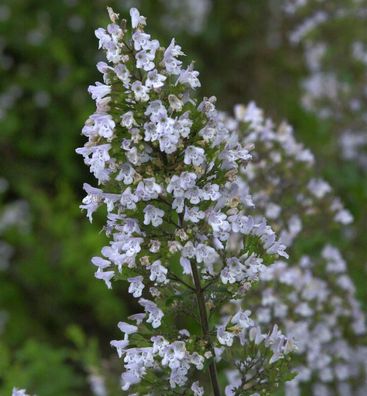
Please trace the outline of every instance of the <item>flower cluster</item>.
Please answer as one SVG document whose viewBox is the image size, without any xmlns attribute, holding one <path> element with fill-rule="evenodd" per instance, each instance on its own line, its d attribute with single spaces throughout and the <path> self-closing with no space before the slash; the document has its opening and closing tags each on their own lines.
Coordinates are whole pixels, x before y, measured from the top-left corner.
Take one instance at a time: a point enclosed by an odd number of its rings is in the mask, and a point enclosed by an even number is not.
<svg viewBox="0 0 367 396">
<path fill-rule="evenodd" d="M 298 348 L 295 359 L 297 377 L 287 384 L 287 396 L 299 395 L 301 389 L 311 382 L 313 395 L 347 395 L 364 394 L 367 390 L 365 381 L 367 373 L 365 364 L 367 353 L 367 346 L 364 345 L 363 338 L 366 334 L 365 318 L 355 297 L 354 285 L 346 271 L 346 264 L 335 247 L 328 245 L 322 249 L 321 257 L 317 259 L 304 255 L 293 268 L 280 261 L 272 265 L 262 276 L 264 287 L 261 298 L 261 307 L 256 313 L 257 320 L 263 325 L 270 324 L 274 321 L 281 323 L 287 335 L 295 340 Z"/>
<path fill-rule="evenodd" d="M 189 389 L 195 395 L 204 394 L 208 377 L 199 373 L 208 368 L 214 395 L 220 393 L 216 366 L 234 368 L 230 350 L 236 350 L 239 373 L 245 372 L 250 358 L 268 362 L 269 366 L 278 364 L 276 379 L 272 383 L 266 369 L 257 380 L 244 375 L 239 386 L 244 389 L 271 389 L 283 380 L 288 354 L 294 345 L 275 329 L 264 335 L 243 307 L 242 296 L 246 294 L 275 256 L 287 257 L 284 244 L 279 241 L 264 217 L 254 214 L 252 197 L 240 174 L 251 159 L 251 145 L 244 145 L 232 137 L 215 106 L 215 97 L 197 101 L 193 91 L 201 85 L 192 64 L 185 68 L 180 58 L 184 53 L 174 40 L 165 49 L 143 29 L 147 21 L 134 7 L 130 12 L 132 30 L 109 8 L 111 22 L 106 29 L 99 28 L 96 32 L 100 47 L 105 50 L 108 63 L 100 62 L 97 66 L 103 77 L 103 82 L 90 87 L 89 91 L 96 102 L 96 112 L 88 119 L 82 132 L 89 140 L 84 147 L 77 149 L 96 178 L 100 188 L 84 185 L 87 195 L 81 204 L 91 222 L 95 211 L 103 204 L 107 210 L 106 233 L 111 242 L 102 249 L 102 257 L 93 257 L 92 262 L 97 268 L 95 276 L 111 288 L 113 281 L 122 280 L 128 283 L 128 289 L 143 311 L 129 317 L 129 322 L 119 322 L 124 338 L 111 342 L 123 360 L 122 389 L 143 394 L 150 392 L 151 382 L 167 395 L 173 389 Z"/>
<path fill-rule="evenodd" d="M 367 140 L 366 133 L 367 121 L 363 105 L 365 101 L 367 84 L 366 75 L 367 43 L 365 35 L 361 34 L 364 30 L 367 14 L 366 1 L 331 2 L 311 0 L 293 1 L 286 0 L 283 5 L 289 20 L 297 25 L 289 36 L 291 42 L 300 46 L 303 51 L 308 74 L 303 83 L 303 92 L 302 103 L 305 108 L 320 117 L 330 120 L 333 124 L 333 132 L 338 134 L 341 153 L 344 159 L 356 161 L 362 168 L 367 169 Z M 343 39 L 335 43 L 335 31 L 347 31 Z"/>
<path fill-rule="evenodd" d="M 294 239 L 306 226 L 314 232 L 319 228 L 323 233 L 340 225 L 346 225 L 352 222 L 352 217 L 350 213 L 342 204 L 339 198 L 334 195 L 331 186 L 324 180 L 317 176 L 314 164 L 314 157 L 312 153 L 295 139 L 291 126 L 284 122 L 278 127 L 269 119 L 264 116 L 263 111 L 252 102 L 246 106 L 242 105 L 235 106 L 234 113 L 234 119 L 224 114 L 222 116 L 228 128 L 242 140 L 254 145 L 255 149 L 252 153 L 253 158 L 243 174 L 243 181 L 246 189 L 250 184 L 252 188 L 252 197 L 257 211 L 267 217 L 280 237 L 281 242 L 287 246 L 291 246 Z M 325 213 L 332 221 L 325 222 Z"/>
<path fill-rule="evenodd" d="M 261 281 L 255 292 L 246 296 L 246 301 L 257 307 L 254 318 L 263 328 L 271 328 L 276 322 L 289 338 L 293 338 L 298 348 L 296 352 L 297 377 L 287 384 L 287 396 L 299 395 L 302 389 L 308 389 L 311 384 L 313 395 L 349 395 L 366 393 L 365 381 L 367 373 L 365 363 L 367 348 L 363 339 L 366 333 L 365 317 L 356 298 L 353 282 L 348 275 L 347 266 L 339 251 L 328 243 L 325 234 L 351 222 L 351 216 L 334 195 L 329 184 L 315 176 L 312 153 L 296 141 L 290 127 L 283 123 L 277 130 L 269 119 L 265 119 L 261 110 L 252 103 L 247 106 L 236 106 L 234 119 L 223 114 L 227 126 L 243 140 L 254 143 L 253 159 L 243 174 L 244 182 L 252 185 L 253 198 L 258 214 L 266 214 L 273 228 L 277 230 L 290 255 L 289 262 L 278 261 L 266 268 L 260 276 Z M 314 234 L 318 228 L 323 234 L 317 239 L 327 241 L 322 248 L 312 246 L 307 250 L 303 244 L 303 235 Z"/>
</svg>

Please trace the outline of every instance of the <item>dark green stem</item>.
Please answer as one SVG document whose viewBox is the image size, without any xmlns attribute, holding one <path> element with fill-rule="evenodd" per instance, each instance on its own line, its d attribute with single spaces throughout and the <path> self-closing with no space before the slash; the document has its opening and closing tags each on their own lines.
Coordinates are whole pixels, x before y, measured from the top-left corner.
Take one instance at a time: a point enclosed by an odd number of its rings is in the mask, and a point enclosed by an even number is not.
<svg viewBox="0 0 367 396">
<path fill-rule="evenodd" d="M 204 291 L 201 285 L 198 269 L 195 262 L 191 261 L 191 268 L 195 287 L 195 291 L 199 310 L 201 326 L 204 337 L 208 344 L 209 349 L 213 356 L 212 360 L 209 366 L 209 371 L 213 392 L 214 396 L 221 396 L 218 380 L 216 365 L 215 360 L 215 354 L 213 346 L 210 337 L 208 318 L 205 304 Z"/>
</svg>

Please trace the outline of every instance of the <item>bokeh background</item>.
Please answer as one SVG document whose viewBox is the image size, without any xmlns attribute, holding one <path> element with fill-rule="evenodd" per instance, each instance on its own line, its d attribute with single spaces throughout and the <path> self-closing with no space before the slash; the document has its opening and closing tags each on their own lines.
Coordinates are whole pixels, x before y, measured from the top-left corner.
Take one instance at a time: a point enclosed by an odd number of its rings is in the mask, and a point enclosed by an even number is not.
<svg viewBox="0 0 367 396">
<path fill-rule="evenodd" d="M 294 126 L 296 138 L 315 152 L 318 174 L 331 184 L 356 219 L 346 233 L 331 236 L 349 263 L 349 272 L 356 284 L 358 298 L 367 309 L 366 267 L 367 225 L 367 164 L 364 160 L 367 129 L 363 129 L 366 119 L 366 85 L 367 54 L 358 65 L 347 49 L 367 42 L 367 27 L 362 1 L 346 0 L 332 2 L 336 9 L 351 11 L 307 34 L 328 46 L 328 66 L 339 79 L 351 87 L 348 93 L 362 91 L 357 113 L 351 112 L 341 100 L 328 113 L 317 111 L 305 101 L 305 81 L 314 70 L 305 56 L 307 45 L 291 36 L 305 19 L 330 3 L 310 0 L 309 6 L 299 12 L 284 9 L 284 4 L 293 2 L 277 0 L 109 0 L 1 0 L 0 5 L 0 395 L 9 395 L 13 386 L 24 387 L 40 396 L 89 395 L 98 375 L 108 371 L 108 395 L 119 395 L 118 379 L 119 369 L 108 341 L 119 336 L 115 325 L 134 307 L 125 290 L 117 283 L 112 292 L 94 278 L 90 258 L 99 252 L 104 243 L 102 215 L 90 225 L 79 209 L 83 182 L 94 183 L 86 168 L 74 149 L 84 144 L 80 131 L 85 120 L 94 110 L 94 105 L 87 92 L 87 86 L 100 78 L 94 66 L 102 54 L 98 52 L 94 29 L 107 24 L 106 5 L 127 16 L 130 5 L 138 6 L 149 21 L 149 30 L 166 45 L 174 35 L 190 59 L 195 59 L 202 81 L 201 95 L 218 96 L 218 108 L 230 111 L 236 103 L 246 103 L 253 99 L 275 121 L 287 120 Z M 355 136 L 341 138 L 349 127 L 358 133 L 357 144 Z M 348 156 L 345 151 L 352 143 L 355 150 Z M 333 90 L 321 84 L 321 91 Z"/>
</svg>

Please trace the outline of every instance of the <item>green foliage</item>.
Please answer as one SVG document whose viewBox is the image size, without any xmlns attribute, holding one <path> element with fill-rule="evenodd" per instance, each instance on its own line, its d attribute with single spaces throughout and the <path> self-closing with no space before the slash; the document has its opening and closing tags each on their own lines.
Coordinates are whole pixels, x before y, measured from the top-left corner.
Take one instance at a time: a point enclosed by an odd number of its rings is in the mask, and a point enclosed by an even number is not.
<svg viewBox="0 0 367 396">
<path fill-rule="evenodd" d="M 70 357 L 67 349 L 63 348 L 56 348 L 40 341 L 29 339 L 22 347 L 18 349 L 14 356 L 10 358 L 10 353 L 6 346 L 1 343 L 2 360 L 0 373 L 2 381 L 2 394 L 6 395 L 10 394 L 15 383 L 19 387 L 27 388 L 31 392 L 37 392 L 38 395 L 52 395 L 56 396 L 61 395 L 80 395 L 84 381 L 81 375 L 75 371 L 69 361 Z"/>
</svg>

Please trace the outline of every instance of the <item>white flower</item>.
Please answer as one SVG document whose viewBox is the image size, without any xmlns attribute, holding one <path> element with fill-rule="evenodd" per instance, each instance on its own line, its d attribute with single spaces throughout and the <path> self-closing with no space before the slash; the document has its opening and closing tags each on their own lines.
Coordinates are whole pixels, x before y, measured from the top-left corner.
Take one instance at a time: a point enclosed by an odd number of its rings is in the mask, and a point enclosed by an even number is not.
<svg viewBox="0 0 367 396">
<path fill-rule="evenodd" d="M 244 266 L 243 266 L 238 258 L 233 257 L 226 260 L 226 264 L 227 264 L 222 270 L 220 276 L 223 283 L 225 284 L 229 283 L 232 284 L 238 281 L 242 280 L 243 276 L 242 276 L 244 268 Z"/>
<path fill-rule="evenodd" d="M 149 267 L 150 273 L 150 277 L 149 279 L 158 283 L 164 283 L 168 282 L 166 276 L 168 271 L 165 267 L 161 265 L 161 260 L 156 260 L 158 261 L 153 262 L 151 266 Z"/>
<path fill-rule="evenodd" d="M 178 57 L 176 56 L 181 56 L 185 54 L 181 51 L 181 46 L 175 44 L 175 39 L 172 39 L 172 40 L 169 46 L 164 53 L 164 57 L 163 61 L 166 69 L 169 74 L 178 75 L 180 75 L 182 62 L 176 58 Z"/>
<path fill-rule="evenodd" d="M 161 244 L 160 241 L 156 240 L 151 240 L 150 242 L 150 246 L 149 251 L 153 253 L 157 253 L 160 249 Z"/>
<path fill-rule="evenodd" d="M 334 220 L 344 225 L 345 225 L 349 224 L 353 222 L 353 217 L 351 213 L 347 210 L 345 209 L 341 209 L 343 210 L 338 211 L 334 217 Z"/>
<path fill-rule="evenodd" d="M 265 338 L 265 337 L 261 332 L 260 328 L 258 327 L 252 327 L 249 332 L 249 337 L 251 341 L 252 341 L 257 345 L 261 343 Z"/>
<path fill-rule="evenodd" d="M 151 205 L 147 205 L 144 209 L 143 211 L 145 215 L 144 216 L 144 224 L 147 225 L 151 224 L 155 227 L 157 227 L 163 223 L 162 219 L 164 215 L 164 211 Z"/>
<path fill-rule="evenodd" d="M 185 84 L 189 86 L 193 89 L 194 89 L 201 86 L 201 84 L 198 78 L 200 72 L 193 70 L 193 64 L 191 64 L 186 70 L 182 70 L 177 81 L 177 83 Z"/>
<path fill-rule="evenodd" d="M 110 342 L 111 346 L 115 347 L 119 357 L 121 358 L 129 344 L 129 341 L 127 340 L 113 340 Z"/>
<path fill-rule="evenodd" d="M 131 256 L 132 257 L 134 256 L 141 251 L 141 244 L 143 241 L 143 239 L 138 237 L 134 237 L 126 236 L 120 241 L 121 249 L 121 250 L 125 252 L 127 256 Z"/>
<path fill-rule="evenodd" d="M 193 391 L 193 395 L 196 396 L 204 396 L 204 388 L 200 386 L 199 382 L 197 381 L 192 384 L 191 389 Z"/>
<path fill-rule="evenodd" d="M 234 338 L 234 334 L 229 332 L 224 329 L 226 329 L 226 325 L 220 325 L 222 326 L 217 326 L 217 338 L 220 344 L 228 346 L 232 346 Z"/>
<path fill-rule="evenodd" d="M 161 101 L 162 100 L 154 100 L 156 101 L 151 101 L 148 105 L 144 114 L 148 116 L 150 116 L 150 120 L 154 123 L 163 123 L 167 122 L 167 111 Z"/>
<path fill-rule="evenodd" d="M 307 187 L 310 192 L 315 196 L 320 199 L 324 197 L 325 195 L 331 191 L 331 187 L 328 183 L 321 179 L 311 179 Z"/>
<path fill-rule="evenodd" d="M 145 85 L 149 88 L 157 89 L 163 87 L 164 85 L 164 81 L 165 81 L 167 77 L 161 74 L 160 75 L 156 69 L 153 70 L 149 71 L 147 75 L 147 79 L 145 83 Z"/>
<path fill-rule="evenodd" d="M 193 352 L 190 357 L 190 361 L 198 370 L 202 370 L 204 368 L 204 364 L 205 358 L 196 352 Z M 189 338 L 189 335 L 188 336 Z"/>
<path fill-rule="evenodd" d="M 192 273 L 190 262 L 186 257 L 181 257 L 180 259 L 180 263 L 182 267 L 183 273 L 184 274 L 191 275 Z"/>
<path fill-rule="evenodd" d="M 139 101 L 145 102 L 149 100 L 149 94 L 148 96 L 149 89 L 145 86 L 143 85 L 141 81 L 135 81 L 131 86 L 131 88 L 134 94 L 136 100 Z"/>
<path fill-rule="evenodd" d="M 105 29 L 101 28 L 98 28 L 95 32 L 96 37 L 99 39 L 99 48 L 107 48 L 107 46 L 111 41 L 111 36 L 107 33 Z"/>
<path fill-rule="evenodd" d="M 137 68 L 142 69 L 146 71 L 150 71 L 150 70 L 154 69 L 155 66 L 153 61 L 155 57 L 155 54 L 144 50 L 140 50 L 136 55 L 137 64 Z"/>
<path fill-rule="evenodd" d="M 198 223 L 201 220 L 205 218 L 205 213 L 201 211 L 200 210 L 198 207 L 194 207 L 190 208 L 189 207 L 185 207 L 185 211 L 184 218 L 185 221 L 190 221 L 194 223 Z"/>
<path fill-rule="evenodd" d="M 161 186 L 155 182 L 155 178 L 146 178 L 138 184 L 135 194 L 142 200 L 147 201 L 154 199 L 157 199 L 162 190 Z"/>
<path fill-rule="evenodd" d="M 221 195 L 219 191 L 219 185 L 215 184 L 206 184 L 202 190 L 201 191 L 202 198 L 205 200 L 209 200 L 216 201 L 220 198 Z"/>
<path fill-rule="evenodd" d="M 100 375 L 93 373 L 88 376 L 88 382 L 89 382 L 92 393 L 96 396 L 107 396 L 107 391 L 106 387 L 105 378 Z"/>
<path fill-rule="evenodd" d="M 212 228 L 214 232 L 227 232 L 232 228 L 227 220 L 227 216 L 223 213 L 221 212 L 211 211 L 208 217 L 208 223 Z"/>
<path fill-rule="evenodd" d="M 97 113 L 90 116 L 82 130 L 82 133 L 86 136 L 93 138 L 97 138 L 97 136 L 103 137 L 107 139 L 112 138 L 114 132 L 115 124 L 111 115 L 104 113 Z"/>
<path fill-rule="evenodd" d="M 127 112 L 121 116 L 121 126 L 128 128 L 126 129 L 131 129 L 133 125 L 136 125 L 136 121 L 134 119 L 134 115 L 132 111 L 128 111 L 130 112 Z"/>
<path fill-rule="evenodd" d="M 242 110 L 242 114 L 241 115 L 240 110 L 237 114 L 238 119 L 245 122 L 250 124 L 251 128 L 255 129 L 260 128 L 262 123 L 263 123 L 263 114 L 262 110 L 258 108 L 254 102 L 250 102 L 248 106 Z"/>
<path fill-rule="evenodd" d="M 125 163 L 121 165 L 119 174 L 117 175 L 116 180 L 119 181 L 123 181 L 124 184 L 128 185 L 132 183 L 134 179 L 135 172 L 133 167 L 128 163 Z"/>
<path fill-rule="evenodd" d="M 118 324 L 118 328 L 122 331 L 121 332 L 125 333 L 125 335 L 128 335 L 136 333 L 138 331 L 138 327 L 133 325 L 131 325 L 125 322 L 119 322 Z"/>
<path fill-rule="evenodd" d="M 167 192 L 170 193 L 174 192 L 173 193 L 175 197 L 181 197 L 184 195 L 184 191 L 189 189 L 195 187 L 195 183 L 197 178 L 197 174 L 190 172 L 183 172 L 180 176 L 174 175 L 171 179 L 167 187 Z"/>
<path fill-rule="evenodd" d="M 205 161 L 205 154 L 204 149 L 192 146 L 188 146 L 185 151 L 184 162 L 187 166 L 188 165 L 192 164 L 194 166 L 198 166 L 202 165 Z"/>
<path fill-rule="evenodd" d="M 128 291 L 130 293 L 136 298 L 141 297 L 143 289 L 145 287 L 142 281 L 143 281 L 143 276 L 135 276 L 137 277 L 128 278 L 128 281 L 130 284 Z"/>
<path fill-rule="evenodd" d="M 151 40 L 151 36 L 148 34 L 141 31 L 136 31 L 132 36 L 134 44 L 134 49 L 137 51 L 143 50 L 148 51 L 153 53 L 154 56 L 156 50 L 159 46 L 159 43 L 155 40 Z"/>
<path fill-rule="evenodd" d="M 114 33 L 113 28 L 109 29 L 112 31 L 107 32 L 106 30 L 101 28 L 96 30 L 95 33 L 96 36 L 99 40 L 99 48 L 102 48 L 106 50 L 106 56 L 109 61 L 115 63 L 119 63 L 121 56 L 121 49 L 116 42 L 116 38 L 121 35 L 121 29 L 116 25 L 113 26 L 117 27 Z"/>
<path fill-rule="evenodd" d="M 200 243 L 196 246 L 195 251 L 195 256 L 198 263 L 202 262 L 208 265 L 210 265 L 214 263 L 218 258 L 218 254 L 213 247 Z"/>
<path fill-rule="evenodd" d="M 127 87 L 129 83 L 131 75 L 129 71 L 125 65 L 121 63 L 117 65 L 113 69 L 116 74 L 116 75 Z"/>
<path fill-rule="evenodd" d="M 161 356 L 162 356 L 165 350 L 165 349 L 169 344 L 170 343 L 166 340 L 165 340 L 163 336 L 154 336 L 150 338 L 153 343 L 153 353 L 157 353 Z"/>
<path fill-rule="evenodd" d="M 171 344 L 166 346 L 163 351 L 163 355 L 162 364 L 164 366 L 169 366 L 172 370 L 181 366 L 181 361 L 185 358 L 186 354 L 186 347 L 185 342 L 181 341 L 176 341 Z"/>
<path fill-rule="evenodd" d="M 137 28 L 140 25 L 144 26 L 146 23 L 146 18 L 140 15 L 139 11 L 135 8 L 131 8 L 130 11 L 131 20 L 132 26 L 133 29 Z"/>
<path fill-rule="evenodd" d="M 100 269 L 99 267 L 98 269 L 95 273 L 95 275 L 96 279 L 103 280 L 106 284 L 106 285 L 110 290 L 112 287 L 111 280 L 115 274 L 114 271 L 102 271 L 101 267 Z"/>
<path fill-rule="evenodd" d="M 243 329 L 246 329 L 250 327 L 254 326 L 254 322 L 249 316 L 251 313 L 252 312 L 248 310 L 244 311 L 240 310 L 232 317 L 231 322 L 238 325 Z"/>
<path fill-rule="evenodd" d="M 13 388 L 12 392 L 12 396 L 28 396 L 25 389 L 21 389 Z"/>
<path fill-rule="evenodd" d="M 111 264 L 112 263 L 108 260 L 107 260 L 97 256 L 92 258 L 91 262 L 100 269 L 102 270 L 108 268 Z"/>
<path fill-rule="evenodd" d="M 87 193 L 88 195 L 83 199 L 82 204 L 79 208 L 86 210 L 87 212 L 87 216 L 89 219 L 91 223 L 93 221 L 92 217 L 94 212 L 96 211 L 103 201 L 103 191 L 100 189 L 95 188 L 86 183 L 83 184 L 83 188 Z"/>
<path fill-rule="evenodd" d="M 139 200 L 137 196 L 131 192 L 131 188 L 129 187 L 122 193 L 121 197 L 120 202 L 122 206 L 127 208 L 128 209 L 132 210 L 136 208 L 136 204 Z"/>
<path fill-rule="evenodd" d="M 145 310 L 145 312 L 149 314 L 147 321 L 147 323 L 151 323 L 152 327 L 156 328 L 160 327 L 161 323 L 161 319 L 162 319 L 164 315 L 162 311 L 160 310 L 154 302 L 142 298 L 139 300 L 139 304 L 143 306 Z"/>
<path fill-rule="evenodd" d="M 89 86 L 88 91 L 91 95 L 93 100 L 100 100 L 111 93 L 111 86 L 110 86 L 96 82 L 96 84 L 94 87 L 93 85 Z"/>
<path fill-rule="evenodd" d="M 190 203 L 196 205 L 200 203 L 201 199 L 201 190 L 197 187 L 193 187 L 185 192 L 184 197 L 189 200 Z"/>
<path fill-rule="evenodd" d="M 101 183 L 107 182 L 109 180 L 110 170 L 108 167 L 108 163 L 110 160 L 109 151 L 112 145 L 108 144 L 104 144 L 96 146 L 90 148 L 86 147 L 76 149 L 76 153 L 83 155 L 85 164 L 90 165 L 90 170 Z"/>
</svg>

